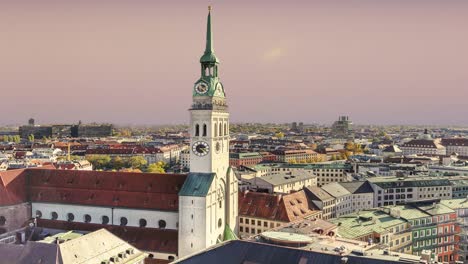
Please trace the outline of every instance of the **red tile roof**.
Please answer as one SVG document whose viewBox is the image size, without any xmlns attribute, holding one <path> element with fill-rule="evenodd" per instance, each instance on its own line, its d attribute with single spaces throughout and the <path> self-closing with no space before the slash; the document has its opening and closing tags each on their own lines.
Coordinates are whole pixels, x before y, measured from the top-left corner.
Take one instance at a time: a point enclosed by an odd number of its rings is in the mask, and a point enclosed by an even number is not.
<svg viewBox="0 0 468 264">
<path fill-rule="evenodd" d="M 41 219 L 37 219 L 37 226 L 54 229 L 67 230 L 94 231 L 104 228 L 128 243 L 137 248 L 144 251 L 159 252 L 177 254 L 178 246 L 178 230 L 133 227 L 84 223 Z"/>
<path fill-rule="evenodd" d="M 35 169 L 27 171 L 29 182 L 29 196 L 31 201 L 36 202 L 48 202 L 72 204 L 79 204 L 122 207 L 178 211 L 178 193 L 188 175 L 182 174 L 166 174 L 144 173 L 120 172 L 85 171 L 71 170 L 59 170 Z"/>
<path fill-rule="evenodd" d="M 26 187 L 26 178 L 24 173 L 24 169 L 18 169 L 16 170 L 12 170 L 0 172 L 0 206 L 5 206 L 23 203 L 27 201 L 27 195 L 25 185 Z"/>
<path fill-rule="evenodd" d="M 239 215 L 256 218 L 260 218 L 283 222 L 291 222 L 316 213 L 312 204 L 308 200 L 304 191 L 297 192 L 285 195 L 270 194 L 266 193 L 249 192 L 239 193 Z"/>
</svg>

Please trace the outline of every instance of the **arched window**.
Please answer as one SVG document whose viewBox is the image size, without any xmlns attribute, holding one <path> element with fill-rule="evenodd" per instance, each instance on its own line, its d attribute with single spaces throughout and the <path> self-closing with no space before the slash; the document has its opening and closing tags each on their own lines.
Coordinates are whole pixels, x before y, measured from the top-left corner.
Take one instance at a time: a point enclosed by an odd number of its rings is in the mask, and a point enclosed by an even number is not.
<svg viewBox="0 0 468 264">
<path fill-rule="evenodd" d="M 41 218 L 42 216 L 42 212 L 40 210 L 36 210 L 35 214 L 36 216 L 36 218 Z"/>
<path fill-rule="evenodd" d="M 195 127 L 195 136 L 199 136 L 199 133 L 200 129 L 199 124 L 196 124 Z"/>
<path fill-rule="evenodd" d="M 222 220 L 223 219 L 219 218 L 218 223 L 218 224 L 219 229 L 222 225 Z"/>
<path fill-rule="evenodd" d="M 139 226 L 142 227 L 146 227 L 147 225 L 147 221 L 146 220 L 142 218 L 142 219 L 139 220 Z"/>
<path fill-rule="evenodd" d="M 108 224 L 110 220 L 109 221 L 109 217 L 104 215 L 103 217 L 102 215 L 102 224 L 106 225 L 107 224 Z"/>
<path fill-rule="evenodd" d="M 210 74 L 210 72 L 209 67 L 206 67 L 205 70 L 205 76 L 209 76 Z"/>
<path fill-rule="evenodd" d="M 207 135 L 207 125 L 205 124 L 203 124 L 203 136 L 206 137 Z"/>
<path fill-rule="evenodd" d="M 120 225 L 122 226 L 126 226 L 128 223 L 128 219 L 125 217 L 121 217 L 120 220 Z"/>
<path fill-rule="evenodd" d="M 224 135 L 228 135 L 227 128 L 227 123 L 225 123 L 224 126 Z"/>
<path fill-rule="evenodd" d="M 219 124 L 219 136 L 223 136 L 222 125 L 221 121 Z"/>
<path fill-rule="evenodd" d="M 84 222 L 86 223 L 90 223 L 92 219 L 90 215 L 89 214 L 85 214 L 84 217 Z"/>
<path fill-rule="evenodd" d="M 166 226 L 166 221 L 162 220 L 159 220 L 158 222 L 159 228 L 165 228 Z"/>
<path fill-rule="evenodd" d="M 6 218 L 4 216 L 0 216 L 0 226 L 4 226 L 6 223 Z"/>
<path fill-rule="evenodd" d="M 51 219 L 53 220 L 57 220 L 58 218 L 58 213 L 56 212 L 52 212 L 51 215 Z"/>
<path fill-rule="evenodd" d="M 214 123 L 214 137 L 217 137 L 218 133 L 217 128 L 217 123 Z"/>
<path fill-rule="evenodd" d="M 72 213 L 68 213 L 67 216 L 67 221 L 72 222 L 74 221 L 74 214 Z"/>
</svg>

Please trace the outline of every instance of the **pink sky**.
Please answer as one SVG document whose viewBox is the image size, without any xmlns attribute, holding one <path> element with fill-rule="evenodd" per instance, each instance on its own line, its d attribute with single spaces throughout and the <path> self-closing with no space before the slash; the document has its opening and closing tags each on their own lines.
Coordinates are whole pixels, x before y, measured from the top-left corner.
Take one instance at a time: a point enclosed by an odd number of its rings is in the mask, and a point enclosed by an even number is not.
<svg viewBox="0 0 468 264">
<path fill-rule="evenodd" d="M 232 122 L 306 122 L 331 123 L 341 114 L 348 114 L 357 124 L 468 124 L 468 2 L 460 0 L 329 1 L 211 1 L 89 0 L 71 1 L 2 0 L 0 4 L 0 86 L 2 90 L 1 124 L 25 123 L 29 117 L 35 117 L 38 123 L 91 122 L 109 122 L 121 124 L 149 124 L 188 123 L 193 82 L 199 77 L 199 58 L 204 51 L 207 5 L 213 4 L 214 48 L 221 61 L 220 72 L 228 97 Z"/>
</svg>

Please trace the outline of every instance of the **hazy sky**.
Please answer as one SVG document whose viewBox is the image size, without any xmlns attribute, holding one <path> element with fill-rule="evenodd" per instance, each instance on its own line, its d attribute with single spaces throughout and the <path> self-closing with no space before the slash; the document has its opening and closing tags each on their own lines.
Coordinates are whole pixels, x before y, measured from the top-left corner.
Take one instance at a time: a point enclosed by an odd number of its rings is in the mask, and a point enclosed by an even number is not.
<svg viewBox="0 0 468 264">
<path fill-rule="evenodd" d="M 289 122 L 293 121 L 330 123 L 341 114 L 348 114 L 355 123 L 402 124 L 468 124 L 468 1 L 446 0 L 435 1 L 427 0 L 260 1 L 128 0 L 0 0 L 0 50 L 1 124 L 25 123 L 30 116 L 36 118 L 37 123 L 90 122 L 108 122 L 124 124 L 188 123 L 193 83 L 199 78 L 199 59 L 204 51 L 207 5 L 213 4 L 214 49 L 221 61 L 220 74 L 228 97 L 232 122 Z"/>
</svg>

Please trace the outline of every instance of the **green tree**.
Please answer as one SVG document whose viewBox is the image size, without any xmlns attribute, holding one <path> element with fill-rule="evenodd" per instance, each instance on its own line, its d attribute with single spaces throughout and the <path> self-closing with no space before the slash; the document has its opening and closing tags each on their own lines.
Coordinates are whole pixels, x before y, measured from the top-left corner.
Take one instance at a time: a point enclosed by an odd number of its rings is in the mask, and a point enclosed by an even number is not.
<svg viewBox="0 0 468 264">
<path fill-rule="evenodd" d="M 147 172 L 154 173 L 165 173 L 165 169 L 166 165 L 163 161 L 158 161 L 160 162 L 154 163 L 149 165 L 147 169 Z"/>
<path fill-rule="evenodd" d="M 275 134 L 275 138 L 276 137 L 280 139 L 284 138 L 284 136 L 285 136 L 283 132 L 278 132 Z"/>
<path fill-rule="evenodd" d="M 109 167 L 110 165 L 111 160 L 110 156 L 106 155 L 90 155 L 85 158 L 93 165 L 94 169 L 99 170 L 101 170 Z"/>
<path fill-rule="evenodd" d="M 32 134 L 28 136 L 28 139 L 30 142 L 34 142 L 35 139 L 34 134 Z"/>
<path fill-rule="evenodd" d="M 145 158 L 141 156 L 132 156 L 128 161 L 128 165 L 133 169 L 138 169 L 142 170 L 144 166 L 148 165 L 147 164 L 147 162 Z"/>
<path fill-rule="evenodd" d="M 126 162 L 120 157 L 114 157 L 116 158 L 112 159 L 111 164 L 113 170 L 118 170 L 122 169 L 125 165 Z"/>
<path fill-rule="evenodd" d="M 4 135 L 3 137 L 3 141 L 6 142 L 11 142 L 9 140 L 9 136 L 8 135 Z"/>
</svg>

